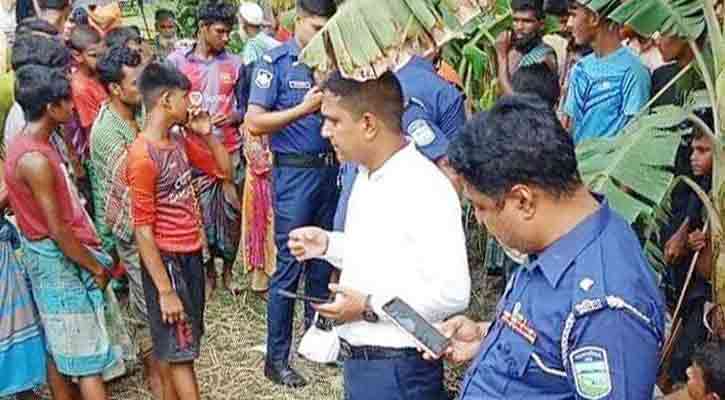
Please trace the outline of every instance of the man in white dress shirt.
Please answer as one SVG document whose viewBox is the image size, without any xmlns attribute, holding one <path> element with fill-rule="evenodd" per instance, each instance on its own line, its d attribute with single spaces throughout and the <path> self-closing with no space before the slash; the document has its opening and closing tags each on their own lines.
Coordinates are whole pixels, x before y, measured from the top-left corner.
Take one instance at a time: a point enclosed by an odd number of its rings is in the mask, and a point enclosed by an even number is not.
<svg viewBox="0 0 725 400">
<path fill-rule="evenodd" d="M 397 295 L 430 322 L 437 322 L 466 309 L 470 298 L 470 281 L 459 199 L 450 182 L 435 165 L 418 152 L 414 143 L 408 143 L 402 131 L 403 95 L 397 78 L 390 72 L 377 79 L 363 83 L 345 79 L 335 73 L 323 86 L 323 136 L 329 138 L 339 157 L 359 164 L 360 171 L 352 189 L 344 232 L 328 232 L 316 227 L 302 227 L 291 232 L 289 243 L 292 254 L 300 260 L 322 257 L 341 270 L 340 285 L 331 285 L 331 290 L 337 293 L 335 302 L 315 307 L 321 315 L 343 323 L 338 329 L 346 358 L 344 364 L 345 400 L 371 399 L 380 400 L 438 400 L 444 397 L 442 363 L 424 361 L 417 351 L 415 341 L 395 326 L 381 311 L 382 305 Z"/>
</svg>

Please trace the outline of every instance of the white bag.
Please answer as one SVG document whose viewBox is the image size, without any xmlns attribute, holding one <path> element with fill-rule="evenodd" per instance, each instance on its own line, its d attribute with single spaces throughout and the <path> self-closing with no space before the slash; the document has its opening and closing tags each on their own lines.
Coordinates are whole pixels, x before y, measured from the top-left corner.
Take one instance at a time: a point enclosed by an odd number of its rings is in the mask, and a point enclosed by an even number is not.
<svg viewBox="0 0 725 400">
<path fill-rule="evenodd" d="M 335 327 L 331 325 L 330 330 L 324 330 L 317 327 L 318 314 L 316 313 L 312 324 L 308 330 L 302 338 L 298 349 L 298 353 L 305 358 L 314 362 L 325 364 L 337 361 L 340 351 L 340 341 Z"/>
</svg>

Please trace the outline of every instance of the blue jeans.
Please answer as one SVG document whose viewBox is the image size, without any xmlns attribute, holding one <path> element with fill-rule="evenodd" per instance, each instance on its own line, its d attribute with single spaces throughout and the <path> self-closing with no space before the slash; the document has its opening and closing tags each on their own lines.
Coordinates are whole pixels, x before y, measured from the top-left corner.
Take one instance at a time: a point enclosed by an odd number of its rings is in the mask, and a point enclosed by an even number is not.
<svg viewBox="0 0 725 400">
<path fill-rule="evenodd" d="M 301 263 L 297 262 L 290 252 L 287 244 L 290 231 L 303 226 L 317 226 L 327 230 L 331 229 L 339 192 L 336 183 L 338 168 L 310 168 L 274 167 L 273 174 L 274 206 L 275 220 L 275 240 L 277 248 L 277 267 L 269 283 L 267 329 L 267 360 L 276 363 L 287 363 L 291 347 L 294 312 L 294 301 L 277 295 L 279 289 L 296 292 L 302 271 L 305 269 L 305 295 L 324 298 L 329 296 L 328 284 L 333 267 L 324 261 L 312 260 Z M 315 311 L 306 303 L 305 312 L 305 325 L 309 326 Z"/>
<path fill-rule="evenodd" d="M 345 400 L 442 400 L 447 398 L 443 388 L 443 365 L 441 361 L 433 362 L 425 361 L 420 356 L 403 358 L 380 360 L 345 360 L 344 365 Z"/>
</svg>

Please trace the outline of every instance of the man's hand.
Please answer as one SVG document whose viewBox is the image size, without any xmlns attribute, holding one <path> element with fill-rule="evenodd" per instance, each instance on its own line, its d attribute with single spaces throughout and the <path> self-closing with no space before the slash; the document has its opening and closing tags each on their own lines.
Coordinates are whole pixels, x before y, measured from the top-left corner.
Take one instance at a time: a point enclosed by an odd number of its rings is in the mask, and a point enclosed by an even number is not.
<svg viewBox="0 0 725 400">
<path fill-rule="evenodd" d="M 211 118 L 211 122 L 214 127 L 223 127 L 234 123 L 236 118 L 234 114 L 216 114 Z"/>
<path fill-rule="evenodd" d="M 203 136 L 207 136 L 211 134 L 212 130 L 212 121 L 210 115 L 205 111 L 201 110 L 201 108 L 192 107 L 189 111 L 189 119 L 186 125 L 188 129 L 199 135 Z"/>
<path fill-rule="evenodd" d="M 342 287 L 336 284 L 330 284 L 329 289 L 336 294 L 336 298 L 333 303 L 323 304 L 316 304 L 312 303 L 312 307 L 319 312 L 319 314 L 326 318 L 342 322 L 350 322 L 362 320 L 362 314 L 365 309 L 366 295 L 352 289 Z"/>
<path fill-rule="evenodd" d="M 300 105 L 305 115 L 311 114 L 316 112 L 320 110 L 322 102 L 323 96 L 322 92 L 319 87 L 315 86 L 306 93 L 302 103 Z"/>
<path fill-rule="evenodd" d="M 664 249 L 665 262 L 670 265 L 672 265 L 676 263 L 684 257 L 687 253 L 687 248 L 688 240 L 687 231 L 678 230 L 666 243 Z"/>
<path fill-rule="evenodd" d="M 323 256 L 327 251 L 329 240 L 327 232 L 320 228 L 316 227 L 303 227 L 291 231 L 289 237 L 288 246 L 293 256 L 299 261 L 303 261 Z"/>
<path fill-rule="evenodd" d="M 107 286 L 110 280 L 111 279 L 110 274 L 108 274 L 104 268 L 100 273 L 96 274 L 94 274 L 93 278 L 95 283 L 102 292 L 105 292 Z"/>
<path fill-rule="evenodd" d="M 237 190 L 234 184 L 230 182 L 223 182 L 222 189 L 226 198 L 232 205 L 235 209 L 240 210 L 241 208 L 241 204 Z"/>
<path fill-rule="evenodd" d="M 446 337 L 450 339 L 450 344 L 441 357 L 454 364 L 461 364 L 470 361 L 478 354 L 483 338 L 486 334 L 491 324 L 487 322 L 476 323 L 464 316 L 457 316 L 434 326 Z M 424 359 L 436 359 L 435 355 L 425 352 Z"/>
<path fill-rule="evenodd" d="M 176 322 L 184 320 L 184 310 L 182 302 L 174 290 L 163 293 L 159 293 L 159 303 L 163 322 L 169 324 L 175 324 Z"/>
<path fill-rule="evenodd" d="M 510 52 L 512 45 L 512 39 L 513 33 L 509 30 L 505 30 L 498 35 L 495 42 L 495 46 L 496 52 L 498 57 L 508 57 L 508 53 Z"/>
<path fill-rule="evenodd" d="M 706 233 L 699 230 L 696 230 L 688 235 L 687 245 L 689 249 L 695 252 L 700 251 L 706 247 L 708 243 L 708 237 Z"/>
</svg>

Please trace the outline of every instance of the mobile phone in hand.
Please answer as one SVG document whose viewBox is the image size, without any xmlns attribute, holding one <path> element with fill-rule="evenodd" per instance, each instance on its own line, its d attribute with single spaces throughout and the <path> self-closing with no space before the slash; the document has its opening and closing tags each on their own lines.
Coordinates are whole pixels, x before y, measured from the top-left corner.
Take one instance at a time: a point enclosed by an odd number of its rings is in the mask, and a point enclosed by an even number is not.
<svg viewBox="0 0 725 400">
<path fill-rule="evenodd" d="M 427 321 L 409 305 L 400 298 L 396 297 L 382 306 L 384 312 L 394 323 L 397 327 L 406 333 L 422 348 L 435 356 L 440 357 L 449 345 L 449 339 L 442 335 L 432 324 Z"/>
</svg>

